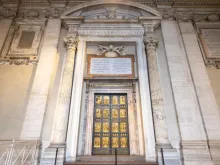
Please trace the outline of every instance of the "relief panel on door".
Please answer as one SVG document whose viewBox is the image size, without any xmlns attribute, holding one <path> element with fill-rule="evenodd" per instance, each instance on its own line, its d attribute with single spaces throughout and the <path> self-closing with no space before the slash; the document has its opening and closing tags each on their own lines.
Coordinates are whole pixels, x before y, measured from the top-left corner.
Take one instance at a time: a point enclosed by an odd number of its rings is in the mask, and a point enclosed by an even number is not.
<svg viewBox="0 0 220 165">
<path fill-rule="evenodd" d="M 93 139 L 93 146 L 92 151 L 93 155 L 108 155 L 115 154 L 115 150 L 117 149 L 117 153 L 123 155 L 129 155 L 129 147 L 128 124 L 128 116 L 127 95 L 125 94 L 95 94 L 94 106 Z"/>
</svg>

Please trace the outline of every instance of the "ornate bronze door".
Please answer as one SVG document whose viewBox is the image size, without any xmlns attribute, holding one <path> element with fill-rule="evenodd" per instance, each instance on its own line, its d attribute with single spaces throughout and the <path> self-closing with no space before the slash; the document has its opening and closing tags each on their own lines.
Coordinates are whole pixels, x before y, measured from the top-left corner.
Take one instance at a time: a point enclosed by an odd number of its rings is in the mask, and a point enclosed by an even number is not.
<svg viewBox="0 0 220 165">
<path fill-rule="evenodd" d="M 127 95 L 125 94 L 95 94 L 94 108 L 93 141 L 93 145 L 92 154 L 95 155 L 108 155 L 115 154 L 115 149 L 117 149 L 117 153 L 123 155 L 129 155 L 129 151 L 128 122 L 128 114 L 127 99 Z"/>
</svg>

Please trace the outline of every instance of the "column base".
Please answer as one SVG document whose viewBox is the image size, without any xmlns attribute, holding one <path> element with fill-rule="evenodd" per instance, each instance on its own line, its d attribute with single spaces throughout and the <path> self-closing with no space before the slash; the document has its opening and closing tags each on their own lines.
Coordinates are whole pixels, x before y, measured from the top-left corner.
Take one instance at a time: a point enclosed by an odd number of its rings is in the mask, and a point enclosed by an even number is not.
<svg viewBox="0 0 220 165">
<path fill-rule="evenodd" d="M 160 149 L 158 152 L 158 164 L 161 165 L 180 165 L 180 162 L 178 153 L 176 149 L 170 148 L 162 148 L 164 149 Z"/>
<path fill-rule="evenodd" d="M 203 164 L 208 165 L 214 165 L 212 160 L 210 152 L 207 145 L 206 141 L 187 141 L 182 143 L 182 151 L 183 155 L 184 165 L 199 165 Z"/>
<path fill-rule="evenodd" d="M 44 151 L 41 161 L 40 165 L 63 165 L 65 156 L 65 148 L 54 148 L 54 147 L 52 148 L 48 147 L 50 148 L 46 148 Z"/>
<path fill-rule="evenodd" d="M 214 165 L 220 165 L 220 141 L 209 141 L 209 145 L 211 153 L 212 158 L 213 160 Z"/>
</svg>

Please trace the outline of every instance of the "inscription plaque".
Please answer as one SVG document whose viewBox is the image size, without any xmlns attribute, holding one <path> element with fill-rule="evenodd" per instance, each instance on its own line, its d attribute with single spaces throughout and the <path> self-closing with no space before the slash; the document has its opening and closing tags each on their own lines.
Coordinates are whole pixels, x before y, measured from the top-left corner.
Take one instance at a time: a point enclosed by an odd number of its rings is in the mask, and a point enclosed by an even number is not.
<svg viewBox="0 0 220 165">
<path fill-rule="evenodd" d="M 202 44 L 205 54 L 207 58 L 220 58 L 220 29 L 201 29 L 201 31 L 202 35 L 200 36 Z"/>
<path fill-rule="evenodd" d="M 88 61 L 89 62 L 88 67 L 88 75 L 89 77 L 102 76 L 118 76 L 133 77 L 134 73 L 133 62 L 133 56 L 127 56 L 110 58 L 106 57 L 89 56 Z"/>
</svg>

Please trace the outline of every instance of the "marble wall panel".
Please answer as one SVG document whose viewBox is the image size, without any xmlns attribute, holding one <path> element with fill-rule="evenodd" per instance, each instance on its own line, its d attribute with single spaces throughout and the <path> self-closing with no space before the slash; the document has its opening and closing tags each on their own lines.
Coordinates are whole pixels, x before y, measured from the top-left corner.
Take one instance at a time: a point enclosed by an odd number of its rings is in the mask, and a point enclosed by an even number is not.
<svg viewBox="0 0 220 165">
<path fill-rule="evenodd" d="M 28 91 L 30 83 L 31 75 L 32 77 L 33 66 L 29 65 L 30 66 L 19 66 L 11 65 L 13 66 L 7 65 L 0 65 L 0 120 L 1 121 L 0 128 L 0 139 L 19 139 L 26 111 L 26 102 L 28 95 L 29 97 Z"/>
</svg>

